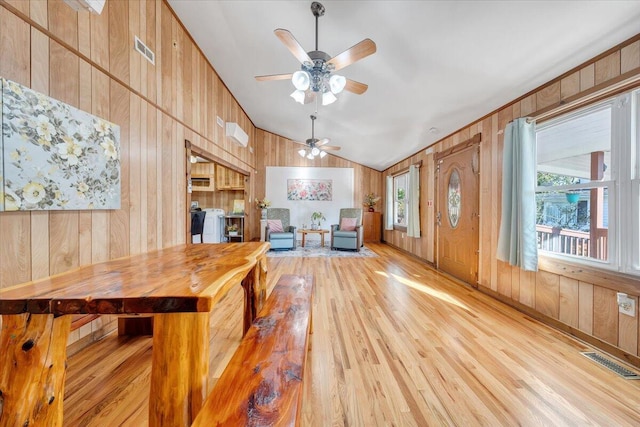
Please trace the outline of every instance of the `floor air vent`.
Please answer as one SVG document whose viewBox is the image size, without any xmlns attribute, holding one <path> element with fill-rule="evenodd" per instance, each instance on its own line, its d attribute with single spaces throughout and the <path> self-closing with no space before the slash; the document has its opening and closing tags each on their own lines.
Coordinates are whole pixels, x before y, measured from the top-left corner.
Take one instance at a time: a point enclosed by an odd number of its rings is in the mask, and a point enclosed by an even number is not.
<svg viewBox="0 0 640 427">
<path fill-rule="evenodd" d="M 596 362 L 606 368 L 612 371 L 618 375 L 626 379 L 640 379 L 640 376 L 634 372 L 621 366 L 621 365 L 594 352 L 582 352 L 581 354 L 590 359 Z"/>
</svg>

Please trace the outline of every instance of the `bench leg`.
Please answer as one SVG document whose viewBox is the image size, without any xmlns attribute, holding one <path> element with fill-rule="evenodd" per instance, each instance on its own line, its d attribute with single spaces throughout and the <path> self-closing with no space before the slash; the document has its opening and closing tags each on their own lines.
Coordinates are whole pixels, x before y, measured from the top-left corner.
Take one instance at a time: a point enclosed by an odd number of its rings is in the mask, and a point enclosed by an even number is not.
<svg viewBox="0 0 640 427">
<path fill-rule="evenodd" d="M 242 286 L 244 290 L 244 301 L 243 336 L 248 330 L 259 312 L 262 308 L 266 299 L 266 283 L 267 265 L 266 256 L 263 256 L 256 264 L 242 281 Z"/>
<path fill-rule="evenodd" d="M 209 312 L 205 313 L 175 313 L 159 314 L 154 316 L 152 363 L 149 408 L 149 427 L 171 426 L 183 427 L 190 426 L 200 410 L 208 392 L 209 348 Z"/>
<path fill-rule="evenodd" d="M 63 416 L 64 384 L 66 373 L 66 347 L 70 330 L 71 316 L 55 317 L 51 314 L 2 315 L 2 327 L 0 333 L 0 425 L 5 426 L 41 425 L 46 426 L 62 426 Z"/>
</svg>

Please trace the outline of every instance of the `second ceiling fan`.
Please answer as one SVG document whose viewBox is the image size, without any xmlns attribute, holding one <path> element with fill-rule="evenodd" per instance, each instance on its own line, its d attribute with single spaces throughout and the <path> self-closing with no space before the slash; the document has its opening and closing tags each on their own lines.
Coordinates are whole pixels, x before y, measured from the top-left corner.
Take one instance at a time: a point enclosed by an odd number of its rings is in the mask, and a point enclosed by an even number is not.
<svg viewBox="0 0 640 427">
<path fill-rule="evenodd" d="M 369 88 L 366 84 L 355 81 L 334 73 L 376 52 L 376 44 L 368 38 L 363 40 L 345 51 L 333 57 L 322 51 L 318 50 L 318 18 L 324 15 L 325 9 L 323 5 L 314 1 L 311 5 L 311 10 L 315 18 L 315 50 L 306 52 L 291 33 L 285 29 L 276 29 L 274 33 L 301 63 L 301 69 L 291 74 L 284 74 L 256 76 L 256 80 L 260 81 L 279 80 L 291 79 L 296 89 L 291 95 L 297 102 L 304 104 L 312 102 L 318 94 L 322 96 L 322 105 L 327 105 L 332 103 L 337 99 L 335 95 L 345 90 L 357 94 L 362 94 Z"/>
<path fill-rule="evenodd" d="M 311 115 L 310 117 L 312 121 L 312 131 L 311 138 L 306 140 L 305 142 L 301 142 L 293 141 L 299 144 L 304 145 L 308 148 L 304 149 L 301 149 L 298 151 L 299 155 L 308 159 L 313 160 L 316 156 L 320 156 L 322 158 L 327 154 L 326 150 L 338 151 L 341 148 L 337 146 L 333 146 L 325 145 L 330 142 L 330 138 L 325 138 L 319 139 L 315 138 L 314 131 L 314 123 L 317 117 L 315 115 Z"/>
</svg>

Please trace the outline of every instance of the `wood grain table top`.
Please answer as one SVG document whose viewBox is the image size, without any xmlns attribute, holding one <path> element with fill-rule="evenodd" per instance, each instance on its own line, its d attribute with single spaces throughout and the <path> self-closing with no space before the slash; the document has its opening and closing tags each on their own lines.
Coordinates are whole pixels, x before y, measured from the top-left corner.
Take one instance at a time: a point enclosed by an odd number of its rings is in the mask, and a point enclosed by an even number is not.
<svg viewBox="0 0 640 427">
<path fill-rule="evenodd" d="M 258 241 L 232 244 L 196 244 L 180 245 L 142 254 L 85 266 L 57 275 L 17 285 L 0 290 L 0 314 L 18 314 L 28 312 L 34 314 L 81 314 L 85 313 L 118 314 L 187 312 L 207 312 L 233 286 L 237 285 L 265 254 L 270 244 Z"/>
</svg>

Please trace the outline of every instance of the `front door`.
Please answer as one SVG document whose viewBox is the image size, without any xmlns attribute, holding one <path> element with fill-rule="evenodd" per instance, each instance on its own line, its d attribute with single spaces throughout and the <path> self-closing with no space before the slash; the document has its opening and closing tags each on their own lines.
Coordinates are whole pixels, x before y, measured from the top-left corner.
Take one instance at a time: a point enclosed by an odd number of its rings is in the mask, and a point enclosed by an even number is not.
<svg viewBox="0 0 640 427">
<path fill-rule="evenodd" d="M 439 269 L 476 287 L 478 278 L 479 220 L 479 144 L 474 144 L 459 151 L 436 156 L 437 184 L 437 204 L 436 208 L 437 230 L 437 253 L 436 262 Z"/>
</svg>

